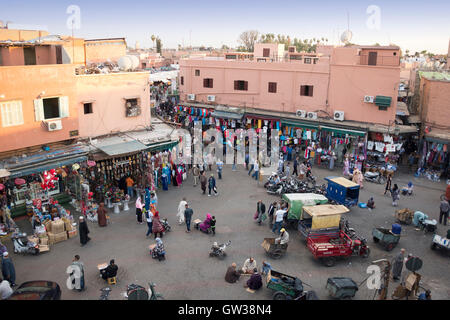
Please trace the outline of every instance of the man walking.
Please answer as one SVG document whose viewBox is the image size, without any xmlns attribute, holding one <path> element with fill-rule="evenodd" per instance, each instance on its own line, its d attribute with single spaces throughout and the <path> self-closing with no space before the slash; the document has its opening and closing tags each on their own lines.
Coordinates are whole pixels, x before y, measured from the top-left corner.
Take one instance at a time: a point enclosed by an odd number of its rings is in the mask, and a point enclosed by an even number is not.
<svg viewBox="0 0 450 320">
<path fill-rule="evenodd" d="M 400 278 L 402 271 L 404 260 L 405 249 L 402 248 L 399 254 L 394 258 L 393 265 L 393 279 L 397 282 Z"/>
<path fill-rule="evenodd" d="M 202 194 L 205 194 L 206 192 L 206 186 L 207 182 L 206 173 L 207 172 L 203 171 L 200 177 L 201 188 L 203 192 Z"/>
<path fill-rule="evenodd" d="M 441 202 L 440 206 L 440 210 L 439 223 L 444 225 L 447 225 L 448 215 L 449 217 L 449 212 L 450 208 L 448 200 L 445 197 Z M 442 223 L 442 219 L 444 220 L 443 223 Z"/>
<path fill-rule="evenodd" d="M 222 160 L 219 159 L 216 164 L 217 166 L 218 178 L 221 179 L 222 179 L 222 176 L 223 164 Z"/>
<path fill-rule="evenodd" d="M 192 232 L 190 230 L 190 226 L 193 213 L 193 211 L 189 206 L 187 202 L 185 205 L 184 218 L 185 216 L 186 228 L 187 228 L 186 232 L 188 233 Z"/>
<path fill-rule="evenodd" d="M 194 187 L 196 187 L 197 186 L 198 180 L 200 173 L 200 168 L 199 170 L 198 165 L 196 165 L 193 167 L 193 171 Z"/>
<path fill-rule="evenodd" d="M 146 235 L 147 239 L 148 238 L 150 234 L 151 237 L 152 231 L 152 226 L 153 228 L 152 222 L 153 216 L 153 212 L 149 210 L 145 210 L 144 208 L 145 212 L 146 222 L 147 222 L 148 228 Z"/>
<path fill-rule="evenodd" d="M 263 200 L 259 200 L 257 204 L 257 221 L 260 226 L 262 221 L 262 216 L 264 215 L 265 211 L 266 210 L 265 205 L 262 201 Z"/>
<path fill-rule="evenodd" d="M 254 180 L 258 180 L 259 176 L 259 165 L 258 160 L 255 160 L 253 167 L 255 172 L 252 174 L 252 178 L 253 177 L 256 179 Z"/>
<path fill-rule="evenodd" d="M 79 291 L 83 291 L 85 288 L 84 270 L 84 266 L 83 262 L 80 261 L 80 256 L 76 254 L 71 264 L 73 272 L 70 274 L 75 276 L 76 277 L 72 280 L 72 284 L 75 284 L 74 289 L 76 289 Z M 78 276 L 80 277 L 78 282 L 76 278 Z"/>
<path fill-rule="evenodd" d="M 3 278 L 9 282 L 11 286 L 12 287 L 16 286 L 15 282 L 16 278 L 15 268 L 9 256 L 9 253 L 5 251 L 3 254 L 3 258 L 1 264 L 2 268 L 2 272 Z"/>
<path fill-rule="evenodd" d="M 296 177 L 298 176 L 298 158 L 295 158 L 294 162 L 293 163 L 293 176 Z"/>
<path fill-rule="evenodd" d="M 211 196 L 211 192 L 212 190 L 217 197 L 218 194 L 216 186 L 216 181 L 214 177 L 214 174 L 211 174 L 210 178 L 208 180 L 208 184 L 209 192 L 208 196 Z"/>
<path fill-rule="evenodd" d="M 248 172 L 249 177 L 254 168 L 254 164 L 251 164 L 250 168 Z M 249 159 L 247 158 L 248 154 L 246 157 L 247 170 L 248 168 Z"/>
<path fill-rule="evenodd" d="M 273 226 L 272 231 L 274 233 L 279 234 L 281 229 L 284 218 L 284 214 L 286 213 L 286 209 L 285 211 L 283 207 L 282 209 L 277 210 L 275 216 L 275 222 Z"/>
<path fill-rule="evenodd" d="M 184 217 L 185 207 L 187 203 L 186 198 L 183 198 L 182 201 L 180 201 L 178 208 L 177 216 L 178 218 L 179 225 L 181 225 L 184 221 Z"/>
</svg>

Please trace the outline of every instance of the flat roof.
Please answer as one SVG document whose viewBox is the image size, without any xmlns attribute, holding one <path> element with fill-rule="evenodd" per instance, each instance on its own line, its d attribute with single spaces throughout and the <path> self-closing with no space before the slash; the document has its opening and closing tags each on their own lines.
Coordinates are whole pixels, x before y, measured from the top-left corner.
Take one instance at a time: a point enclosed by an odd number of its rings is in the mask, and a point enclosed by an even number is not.
<svg viewBox="0 0 450 320">
<path fill-rule="evenodd" d="M 327 198 L 323 195 L 311 193 L 295 193 L 291 194 L 284 194 L 282 195 L 291 201 L 303 201 L 312 199 L 313 200 L 327 200 Z"/>
<path fill-rule="evenodd" d="M 101 41 L 116 40 L 121 40 L 125 41 L 126 38 L 105 38 L 101 39 L 86 39 L 85 42 L 89 42 L 93 41 L 91 42 L 97 41 Z"/>
<path fill-rule="evenodd" d="M 352 181 L 351 181 L 346 178 L 342 177 L 331 177 L 329 180 L 345 187 L 347 187 L 345 188 L 360 186 Z"/>
<path fill-rule="evenodd" d="M 312 217 L 317 216 L 341 215 L 342 213 L 346 213 L 350 211 L 348 208 L 342 205 L 338 205 L 322 204 L 324 205 L 309 206 L 305 206 L 303 210 Z"/>
</svg>

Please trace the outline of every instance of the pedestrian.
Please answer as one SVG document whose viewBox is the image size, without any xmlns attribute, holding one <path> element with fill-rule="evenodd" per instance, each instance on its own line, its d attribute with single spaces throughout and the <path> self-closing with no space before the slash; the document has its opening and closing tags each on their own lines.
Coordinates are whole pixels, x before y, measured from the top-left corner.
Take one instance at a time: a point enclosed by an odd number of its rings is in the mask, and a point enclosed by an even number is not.
<svg viewBox="0 0 450 320">
<path fill-rule="evenodd" d="M 275 214 L 275 222 L 273 226 L 272 231 L 274 233 L 279 234 L 281 229 L 284 218 L 284 214 L 286 213 L 286 209 L 285 211 L 284 208 L 280 208 L 282 209 L 277 210 Z"/>
<path fill-rule="evenodd" d="M 439 223 L 445 225 L 447 225 L 447 222 L 449 214 L 450 207 L 449 204 L 448 199 L 445 198 L 441 201 L 440 206 L 440 210 Z M 442 221 L 443 218 L 443 223 Z"/>
<path fill-rule="evenodd" d="M 10 283 L 6 280 L 2 280 L 4 279 L 0 278 L 0 298 L 1 300 L 5 300 L 9 298 L 12 295 L 13 291 L 11 288 Z"/>
<path fill-rule="evenodd" d="M 176 175 L 177 185 L 179 188 L 182 184 L 183 178 L 183 170 L 182 166 L 178 166 L 176 170 Z"/>
<path fill-rule="evenodd" d="M 293 163 L 293 176 L 297 177 L 298 175 L 298 158 L 296 157 Z"/>
<path fill-rule="evenodd" d="M 405 249 L 403 247 L 400 251 L 400 252 L 394 259 L 392 263 L 393 267 L 393 279 L 397 282 L 400 278 L 402 271 L 404 260 Z"/>
<path fill-rule="evenodd" d="M 80 216 L 79 219 L 79 233 L 81 246 L 84 246 L 87 242 L 91 240 L 88 235 L 89 234 L 89 230 L 86 222 L 83 216 Z"/>
<path fill-rule="evenodd" d="M 333 151 L 330 157 L 329 164 L 329 170 L 332 171 L 334 170 L 335 160 L 335 154 Z"/>
<path fill-rule="evenodd" d="M 259 200 L 257 203 L 256 218 L 259 225 L 261 225 L 262 219 L 263 221 L 263 216 L 265 213 L 266 208 L 264 202 L 263 204 L 262 200 Z"/>
<path fill-rule="evenodd" d="M 200 177 L 201 188 L 203 192 L 202 194 L 205 194 L 206 192 L 206 190 L 207 180 L 205 171 L 203 171 Z"/>
<path fill-rule="evenodd" d="M 192 173 L 193 171 L 194 187 L 196 187 L 198 183 L 198 179 L 200 174 L 200 168 L 199 170 L 198 165 L 195 165 L 193 168 Z"/>
<path fill-rule="evenodd" d="M 393 175 L 389 174 L 387 176 L 386 184 L 384 194 L 385 196 L 388 191 L 392 192 L 391 191 L 392 177 L 392 176 Z"/>
<path fill-rule="evenodd" d="M 251 164 L 250 168 L 248 172 L 249 177 L 250 175 L 253 170 L 255 165 L 253 164 L 255 163 Z M 247 166 L 248 168 L 248 163 Z M 247 159 L 246 160 L 247 162 Z"/>
<path fill-rule="evenodd" d="M 274 213 L 276 212 L 277 208 L 277 203 L 276 201 L 270 204 L 268 211 L 269 221 L 269 227 L 272 228 L 273 226 L 273 221 Z"/>
<path fill-rule="evenodd" d="M 187 202 L 185 205 L 184 215 L 186 224 L 186 232 L 188 233 L 192 232 L 190 230 L 191 221 L 193 213 L 193 211 L 189 206 Z"/>
<path fill-rule="evenodd" d="M 98 224 L 100 227 L 104 227 L 107 226 L 107 211 L 104 206 L 104 204 L 103 202 L 99 204 L 99 208 L 97 210 Z"/>
<path fill-rule="evenodd" d="M 394 186 L 391 192 L 393 202 L 392 203 L 393 206 L 397 206 L 398 205 L 399 195 L 400 192 L 398 187 L 397 184 L 394 184 Z"/>
<path fill-rule="evenodd" d="M 210 226 L 212 234 L 215 235 L 216 224 L 216 220 L 215 216 L 212 216 L 212 217 L 210 221 Z"/>
<path fill-rule="evenodd" d="M 156 210 L 158 203 L 158 199 L 157 195 L 155 191 L 151 191 L 150 196 L 150 202 L 155 208 Z"/>
<path fill-rule="evenodd" d="M 431 297 L 431 292 L 428 288 L 427 290 L 419 295 L 418 300 L 432 300 Z"/>
<path fill-rule="evenodd" d="M 75 255 L 71 265 L 73 272 L 69 275 L 74 276 L 74 277 L 71 283 L 75 285 L 73 289 L 75 289 L 79 291 L 83 291 L 85 288 L 84 267 L 84 263 L 80 261 L 80 257 L 79 255 Z M 79 277 L 79 281 L 77 281 L 77 277 Z M 78 272 L 76 271 L 74 270 L 78 270 Z"/>
<path fill-rule="evenodd" d="M 239 280 L 241 274 L 236 270 L 237 265 L 235 264 L 237 263 L 232 263 L 230 267 L 227 269 L 225 277 L 225 281 L 229 283 L 234 283 Z"/>
<path fill-rule="evenodd" d="M 370 210 L 375 209 L 375 205 L 373 197 L 372 197 L 368 200 L 367 204 L 367 208 Z"/>
<path fill-rule="evenodd" d="M 267 273 L 272 270 L 271 264 L 269 262 L 263 261 L 262 264 L 262 269 L 261 274 L 265 275 L 269 274 Z"/>
<path fill-rule="evenodd" d="M 177 215 L 179 225 L 183 224 L 184 220 L 184 217 L 185 207 L 187 203 L 186 198 L 183 198 L 180 202 L 178 207 L 178 211 L 176 217 Z"/>
<path fill-rule="evenodd" d="M 223 161 L 219 159 L 216 164 L 217 166 L 218 178 L 221 179 L 222 179 L 223 162 Z"/>
<path fill-rule="evenodd" d="M 137 222 L 138 224 L 142 224 L 142 210 L 144 207 L 143 203 L 142 202 L 141 197 L 142 196 L 138 195 L 135 205 L 136 209 L 136 214 Z"/>
<path fill-rule="evenodd" d="M 153 231 L 152 230 L 153 225 L 152 227 L 153 212 L 150 210 L 145 210 L 145 207 L 144 209 L 144 213 L 146 220 L 146 221 L 148 228 L 146 235 L 147 239 L 148 238 L 150 234 L 151 235 Z"/>
<path fill-rule="evenodd" d="M 158 234 L 159 234 L 161 239 L 163 236 L 164 228 L 162 225 L 160 221 L 159 212 L 157 211 L 156 210 L 152 219 L 152 231 L 154 234 L 156 239 Z"/>
<path fill-rule="evenodd" d="M 246 259 L 241 270 L 241 273 L 246 274 L 253 274 L 255 269 L 257 268 L 257 264 L 256 259 L 255 261 L 253 257 L 248 257 L 250 258 Z"/>
<path fill-rule="evenodd" d="M 283 156 L 280 156 L 278 163 L 278 173 L 281 175 L 284 171 L 284 163 Z"/>
<path fill-rule="evenodd" d="M 290 177 L 290 162 L 288 162 L 286 166 L 285 171 L 286 177 Z"/>
<path fill-rule="evenodd" d="M 251 175 L 256 179 L 254 180 L 258 180 L 259 176 L 259 164 L 258 160 L 255 160 L 254 165 L 253 163 L 254 173 Z"/>
<path fill-rule="evenodd" d="M 11 286 L 12 287 L 16 286 L 15 282 L 16 278 L 15 268 L 10 257 L 8 252 L 4 252 L 2 256 L 2 260 L 1 264 L 2 268 L 2 274 L 3 278 L 9 282 Z"/>
<path fill-rule="evenodd" d="M 126 183 L 127 189 L 127 193 L 130 197 L 130 199 L 133 198 L 134 194 L 133 196 L 134 190 L 133 191 L 134 182 L 130 175 L 129 174 L 125 181 Z"/>
<path fill-rule="evenodd" d="M 249 155 L 250 154 L 246 153 L 245 158 L 245 162 L 246 170 L 249 170 Z M 249 174 L 250 176 L 250 173 Z"/>
<path fill-rule="evenodd" d="M 211 191 L 213 191 L 216 197 L 218 194 L 216 184 L 216 179 L 215 181 L 214 175 L 212 172 L 211 175 L 209 179 L 208 180 L 208 186 L 209 192 L 208 196 L 211 196 Z"/>
</svg>

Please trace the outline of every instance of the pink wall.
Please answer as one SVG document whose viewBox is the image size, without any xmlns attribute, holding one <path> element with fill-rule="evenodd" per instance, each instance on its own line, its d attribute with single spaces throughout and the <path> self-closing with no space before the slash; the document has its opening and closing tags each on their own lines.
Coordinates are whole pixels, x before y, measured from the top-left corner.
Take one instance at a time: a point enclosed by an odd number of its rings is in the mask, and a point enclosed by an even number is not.
<svg viewBox="0 0 450 320">
<path fill-rule="evenodd" d="M 138 130 L 150 125 L 150 103 L 148 81 L 149 83 L 149 72 L 132 72 L 128 73 L 99 74 L 91 75 L 82 75 L 76 76 L 77 105 L 79 116 L 80 137 L 92 137 L 104 135 L 114 132 Z M 136 117 L 125 117 L 125 102 L 124 98 L 133 98 L 140 97 L 141 101 L 141 115 Z M 84 102 L 93 102 L 93 114 L 84 114 Z"/>
<path fill-rule="evenodd" d="M 428 123 L 426 124 L 441 126 L 450 127 L 450 117 L 448 116 L 449 112 L 450 104 L 450 82 L 446 81 L 442 81 L 430 80 L 423 77 L 421 83 L 422 81 L 423 90 L 422 97 L 423 119 Z"/>
</svg>

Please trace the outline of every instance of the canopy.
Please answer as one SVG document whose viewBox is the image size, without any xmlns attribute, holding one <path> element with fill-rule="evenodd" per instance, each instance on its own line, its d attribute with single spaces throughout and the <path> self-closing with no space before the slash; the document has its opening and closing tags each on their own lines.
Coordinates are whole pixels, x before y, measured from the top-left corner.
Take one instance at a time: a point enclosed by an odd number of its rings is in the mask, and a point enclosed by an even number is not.
<svg viewBox="0 0 450 320">
<path fill-rule="evenodd" d="M 110 156 L 115 156 L 123 154 L 127 154 L 147 149 L 146 145 L 138 141 L 134 140 L 130 141 L 113 144 L 96 146 L 105 153 Z"/>
<path fill-rule="evenodd" d="M 308 214 L 313 217 L 322 216 L 341 215 L 341 214 L 349 212 L 350 210 L 346 207 L 342 205 L 320 204 L 322 205 L 308 206 L 304 207 L 304 211 Z"/>
<path fill-rule="evenodd" d="M 343 186 L 347 188 L 355 187 L 359 187 L 359 185 L 343 177 L 328 177 L 324 179 L 335 183 Z"/>
<path fill-rule="evenodd" d="M 243 118 L 243 114 L 236 113 L 224 111 L 215 110 L 211 115 L 216 118 L 232 119 L 236 120 L 240 120 Z"/>
<path fill-rule="evenodd" d="M 72 157 L 63 158 L 52 161 L 45 161 L 41 163 L 30 166 L 21 167 L 11 170 L 11 178 L 25 176 L 36 173 L 39 173 L 44 171 L 53 169 L 74 164 L 74 163 L 86 161 L 88 157 L 84 156 L 78 156 Z"/>
<path fill-rule="evenodd" d="M 365 136 L 366 132 L 362 131 L 353 130 L 349 129 L 332 127 L 325 126 L 321 126 L 321 130 L 326 131 L 332 132 L 340 134 L 346 134 L 352 136 Z"/>
<path fill-rule="evenodd" d="M 281 120 L 281 124 L 287 126 L 306 129 L 317 129 L 319 128 L 318 124 L 317 124 L 310 122 L 306 122 L 291 120 Z"/>
</svg>

